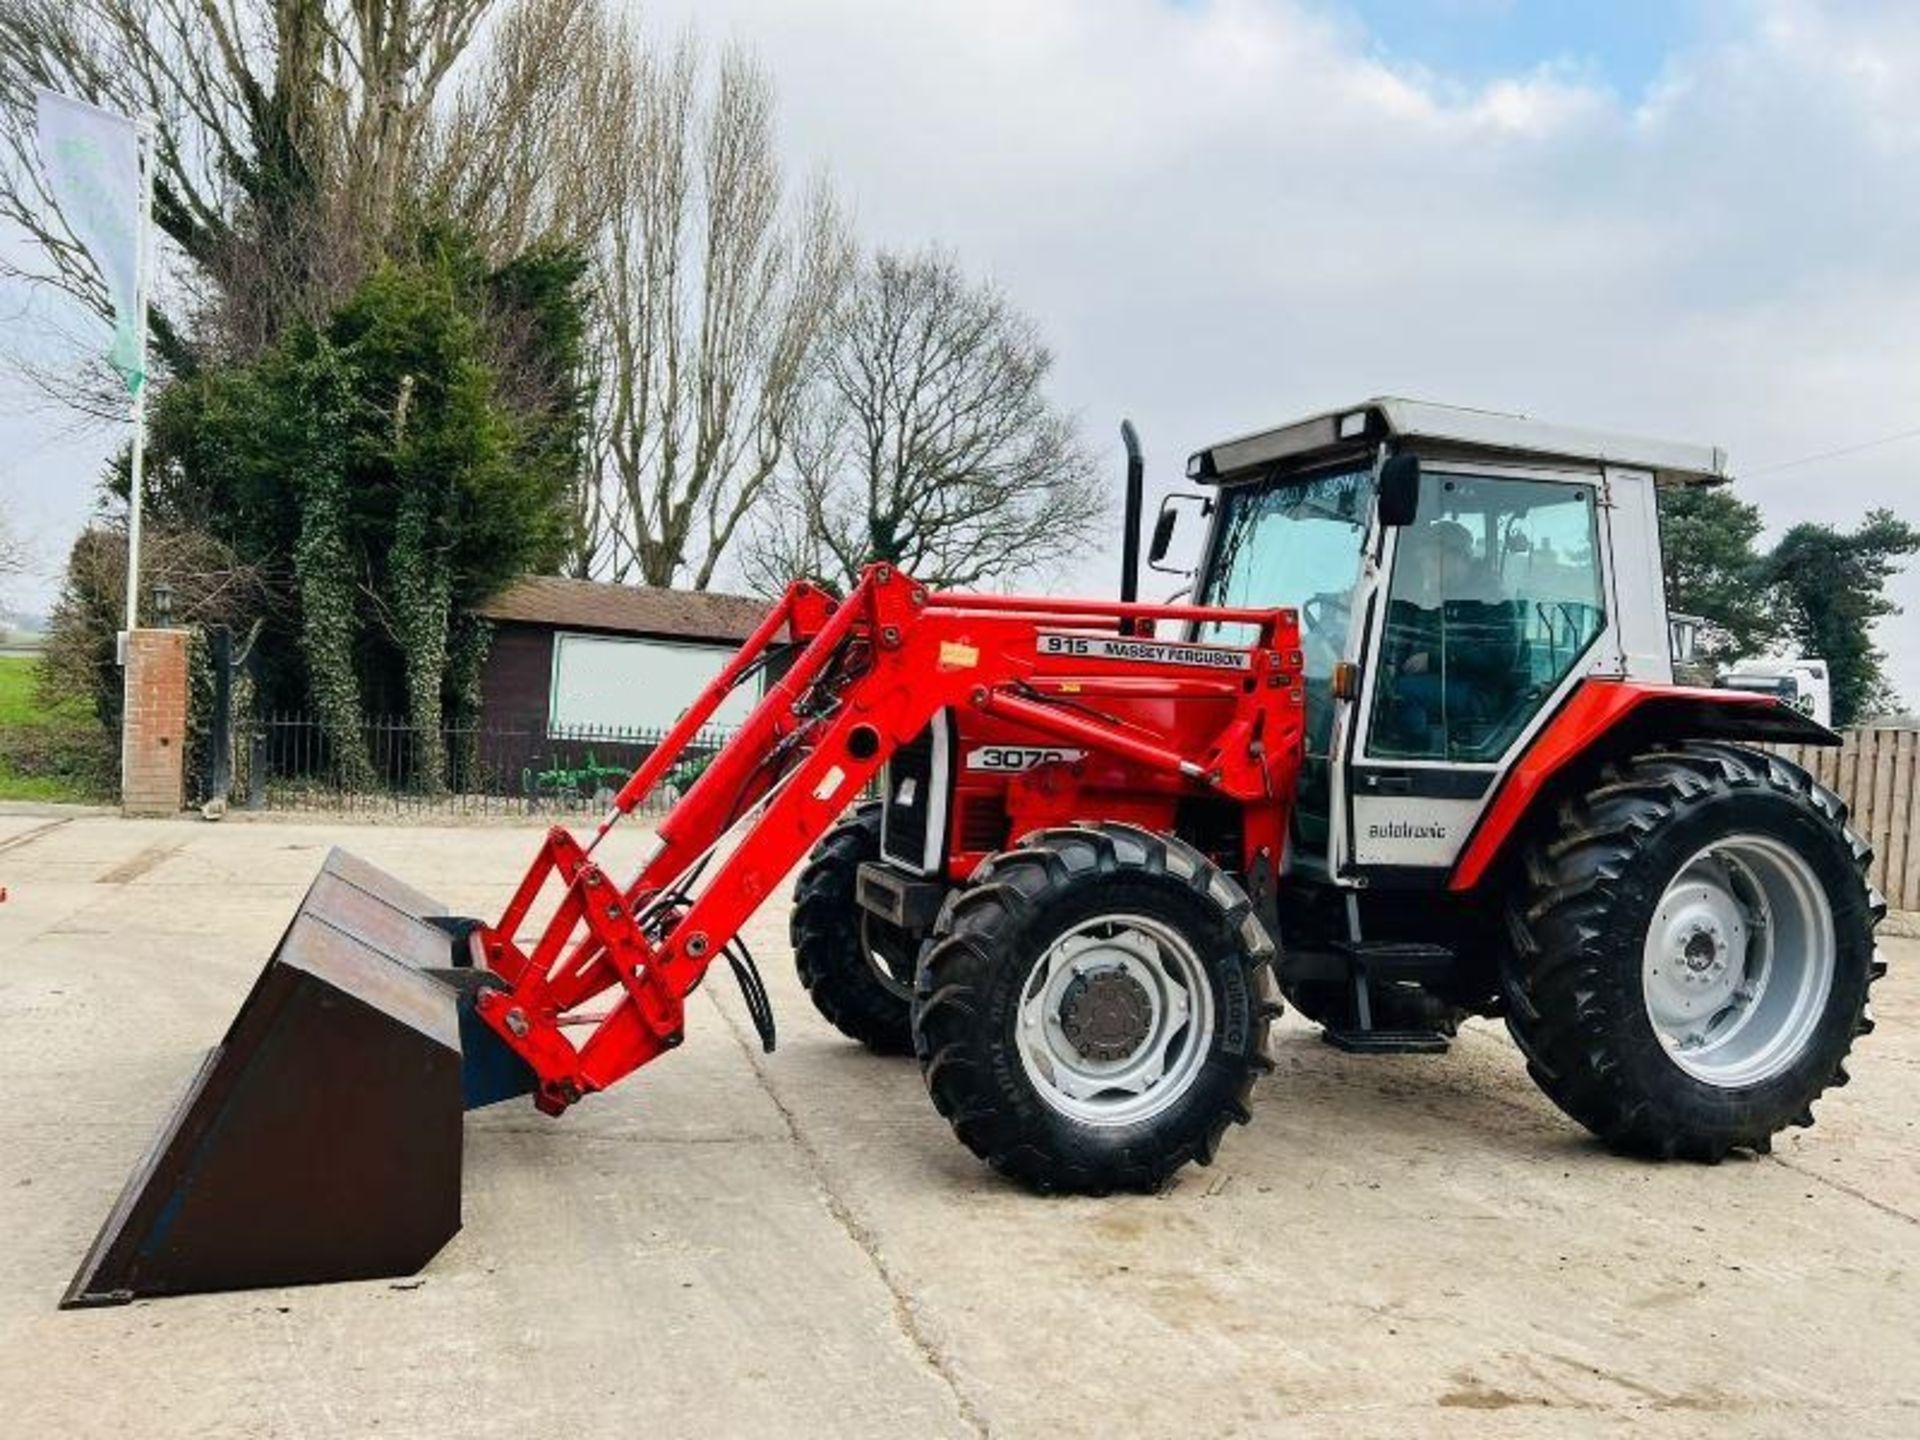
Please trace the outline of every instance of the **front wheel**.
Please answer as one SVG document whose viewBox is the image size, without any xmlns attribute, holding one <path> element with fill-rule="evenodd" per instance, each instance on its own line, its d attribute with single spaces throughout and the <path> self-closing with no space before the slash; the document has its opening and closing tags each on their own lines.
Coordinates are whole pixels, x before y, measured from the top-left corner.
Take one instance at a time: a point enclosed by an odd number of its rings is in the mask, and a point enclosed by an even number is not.
<svg viewBox="0 0 1920 1440">
<path fill-rule="evenodd" d="M 855 898 L 859 865 L 879 858 L 881 807 L 878 801 L 862 802 L 817 845 L 796 883 L 789 928 L 798 974 L 818 1012 L 844 1034 L 882 1055 L 905 1053 L 912 1049 L 909 1026 L 912 977 L 918 946 L 912 934 L 862 909 Z"/>
<path fill-rule="evenodd" d="M 1156 1188 L 1187 1161 L 1210 1162 L 1227 1124 L 1250 1119 L 1247 1103 L 1255 1076 L 1271 1066 L 1263 1051 L 1275 1005 L 1268 997 L 1273 944 L 1240 887 L 1189 846 L 1135 827 L 1107 822 L 1042 831 L 988 861 L 945 906 L 916 978 L 913 1024 L 915 1047 L 930 1094 L 963 1143 L 997 1169 L 1040 1189 L 1089 1193 Z"/>
<path fill-rule="evenodd" d="M 1875 955 L 1873 930 L 1885 907 L 1864 878 L 1872 853 L 1846 826 L 1844 806 L 1798 767 L 1759 752 L 1703 742 L 1631 759 L 1562 809 L 1559 832 L 1530 857 L 1531 888 L 1511 913 L 1515 944 L 1505 981 L 1509 1026 L 1541 1088 L 1562 1108 L 1616 1149 L 1642 1155 L 1717 1160 L 1737 1146 L 1764 1152 L 1780 1128 L 1813 1123 L 1812 1102 L 1847 1078 L 1843 1063 L 1855 1037 L 1868 1032 L 1867 989 L 1884 968 Z"/>
</svg>

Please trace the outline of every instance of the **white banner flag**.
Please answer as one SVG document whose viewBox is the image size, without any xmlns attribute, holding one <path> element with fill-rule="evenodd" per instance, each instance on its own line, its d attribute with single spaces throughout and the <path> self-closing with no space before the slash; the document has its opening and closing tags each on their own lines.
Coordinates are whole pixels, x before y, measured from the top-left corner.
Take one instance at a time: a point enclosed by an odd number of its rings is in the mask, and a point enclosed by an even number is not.
<svg viewBox="0 0 1920 1440">
<path fill-rule="evenodd" d="M 108 358 L 125 379 L 131 393 L 138 394 L 146 379 L 137 325 L 140 303 L 139 229 L 143 221 L 136 124 L 129 118 L 48 90 L 36 90 L 39 151 L 63 219 L 99 266 L 115 311 L 115 334 Z"/>
</svg>

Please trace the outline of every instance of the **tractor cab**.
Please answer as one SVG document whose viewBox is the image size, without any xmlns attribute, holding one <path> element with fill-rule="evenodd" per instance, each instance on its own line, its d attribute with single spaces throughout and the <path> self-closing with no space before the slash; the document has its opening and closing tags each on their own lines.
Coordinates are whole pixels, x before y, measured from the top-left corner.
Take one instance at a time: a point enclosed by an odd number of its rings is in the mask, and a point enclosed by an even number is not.
<svg viewBox="0 0 1920 1440">
<path fill-rule="evenodd" d="M 1671 684 L 1654 486 L 1724 480 L 1726 460 L 1719 450 L 1568 429 L 1513 416 L 1383 398 L 1213 446 L 1191 456 L 1188 477 L 1218 487 L 1200 506 L 1211 519 L 1193 592 L 1203 606 L 1293 605 L 1299 612 L 1305 674 L 1307 758 L 1292 822 L 1290 870 L 1347 884 L 1426 887 L 1445 883 L 1503 774 L 1584 678 L 1607 677 Z M 1189 638 L 1244 643 L 1235 625 L 1201 622 Z M 1154 560 L 1163 559 L 1177 510 L 1170 501 L 1155 532 Z"/>
</svg>

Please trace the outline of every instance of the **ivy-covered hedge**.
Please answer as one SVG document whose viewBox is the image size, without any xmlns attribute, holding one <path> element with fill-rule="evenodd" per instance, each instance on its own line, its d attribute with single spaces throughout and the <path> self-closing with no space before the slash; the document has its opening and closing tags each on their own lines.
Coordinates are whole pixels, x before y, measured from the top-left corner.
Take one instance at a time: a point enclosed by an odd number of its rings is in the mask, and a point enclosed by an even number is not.
<svg viewBox="0 0 1920 1440">
<path fill-rule="evenodd" d="M 209 536 L 265 579 L 260 700 L 271 709 L 309 711 L 323 719 L 341 778 L 356 787 L 395 780 L 432 791 L 447 783 L 448 759 L 437 740 L 419 750 L 408 776 L 376 776 L 360 730 L 366 713 L 406 713 L 421 733 L 438 737 L 445 721 L 473 713 L 488 631 L 471 610 L 519 574 L 556 568 L 568 543 L 568 495 L 579 465 L 584 403 L 577 384 L 584 328 L 580 260 L 562 251 L 535 251 L 491 270 L 462 235 L 436 228 L 379 268 L 323 323 L 301 324 L 248 364 L 204 367 L 158 396 L 153 418 L 150 511 L 158 525 Z"/>
</svg>

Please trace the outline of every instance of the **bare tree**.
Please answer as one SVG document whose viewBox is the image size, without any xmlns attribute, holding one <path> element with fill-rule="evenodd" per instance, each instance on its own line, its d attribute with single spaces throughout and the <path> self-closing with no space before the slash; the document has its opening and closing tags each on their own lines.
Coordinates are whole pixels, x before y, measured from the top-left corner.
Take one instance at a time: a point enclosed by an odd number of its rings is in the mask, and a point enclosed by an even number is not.
<svg viewBox="0 0 1920 1440">
<path fill-rule="evenodd" d="M 545 242 L 594 256 L 603 253 L 614 219 L 624 214 L 622 192 L 605 179 L 630 162 L 624 151 L 633 127 L 625 119 L 638 111 L 640 68 L 629 62 L 636 35 L 599 0 L 518 0 L 498 15 L 442 120 L 429 134 L 421 156 L 420 194 L 426 212 L 448 216 L 474 236 L 492 259 L 503 259 Z M 618 486 L 603 485 L 595 465 L 581 464 L 568 499 L 571 537 L 565 569 L 579 579 L 612 567 L 614 536 L 622 533 L 625 509 Z M 511 392 L 523 387 L 513 363 L 522 346 L 497 344 L 503 382 Z"/>
<path fill-rule="evenodd" d="M 126 535 L 118 525 L 94 524 L 74 540 L 65 568 L 61 590 L 50 617 L 41 684 L 50 699 L 86 699 L 108 730 L 118 729 L 123 692 L 115 638 L 125 621 Z M 163 581 L 172 589 L 175 621 L 192 626 L 224 624 L 243 632 L 257 620 L 275 615 L 282 590 L 258 567 L 243 562 L 231 548 L 196 528 L 156 523 L 143 536 L 143 576 L 149 583 Z"/>
<path fill-rule="evenodd" d="M 477 237 L 496 258 L 514 255 L 539 242 L 585 243 L 606 224 L 614 201 L 601 177 L 616 162 L 622 126 L 608 120 L 629 113 L 638 102 L 632 68 L 608 61 L 609 48 L 626 44 L 626 32 L 599 0 L 518 0 L 499 13 L 443 116 L 427 134 L 419 154 L 419 187 L 426 212 L 450 216 Z"/>
<path fill-rule="evenodd" d="M 155 118 L 155 221 L 170 243 L 171 279 L 153 308 L 153 335 L 163 364 L 185 364 L 188 311 L 196 309 L 242 352 L 273 337 L 287 315 L 316 312 L 348 289 L 394 229 L 415 158 L 433 122 L 437 96 L 496 0 L 8 0 L 0 9 L 0 219 L 20 228 L 36 257 L 24 266 L 0 260 L 0 276 L 57 290 L 104 317 L 110 305 L 97 269 L 60 218 L 34 153 L 33 85 L 47 86 L 125 112 Z"/>
<path fill-rule="evenodd" d="M 774 591 L 798 574 L 845 586 L 872 560 L 894 561 L 932 585 L 973 586 L 1043 571 L 1100 537 L 1108 509 L 1073 420 L 1050 405 L 1043 388 L 1053 360 L 1033 324 L 990 285 L 971 283 L 950 256 L 928 252 L 909 256 L 882 254 L 863 268 L 850 296 L 834 317 L 819 385 L 820 401 L 793 444 L 793 467 L 753 531 L 747 557 L 748 578 L 758 589 Z"/>
<path fill-rule="evenodd" d="M 0 8 L 0 211 L 33 240 L 37 263 L 1 273 L 53 288 L 105 315 L 105 288 L 45 194 L 32 144 L 32 83 L 158 119 L 157 213 L 173 264 L 153 326 L 161 364 L 181 369 L 204 347 L 249 359 L 296 319 L 324 316 L 359 281 L 416 202 L 471 229 L 496 258 L 546 239 L 582 247 L 592 258 L 589 372 L 596 422 L 575 504 L 579 571 L 704 588 L 781 462 L 799 419 L 815 344 L 851 265 L 843 221 L 823 184 L 790 193 L 775 151 L 772 85 L 746 52 L 730 49 L 709 67 L 693 39 L 654 43 L 610 0 L 7 0 Z"/>
<path fill-rule="evenodd" d="M 838 209 L 823 184 L 789 198 L 775 148 L 772 86 L 761 68 L 741 49 L 725 51 L 710 82 L 691 38 L 661 48 L 629 25 L 609 20 L 600 50 L 605 62 L 589 80 L 607 133 L 595 158 L 607 206 L 593 249 L 596 319 L 590 364 L 597 401 L 592 450 L 593 483 L 580 496 L 585 566 L 616 579 L 707 588 L 746 516 L 766 491 L 797 425 L 817 342 L 850 268 L 850 250 Z"/>
<path fill-rule="evenodd" d="M 7 588 L 10 580 L 29 569 L 29 557 L 26 548 L 16 536 L 6 515 L 0 511 L 0 618 L 7 614 L 8 599 Z"/>
</svg>

